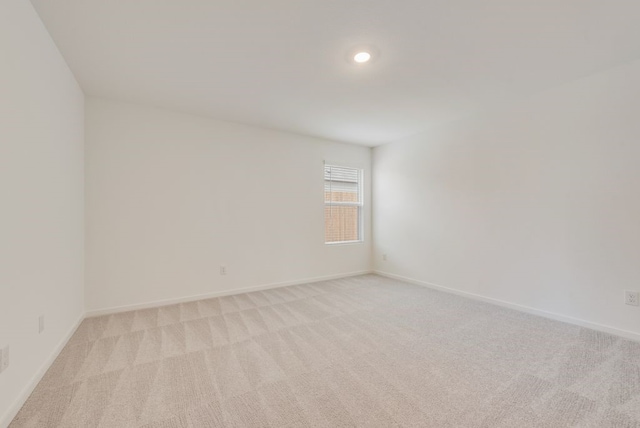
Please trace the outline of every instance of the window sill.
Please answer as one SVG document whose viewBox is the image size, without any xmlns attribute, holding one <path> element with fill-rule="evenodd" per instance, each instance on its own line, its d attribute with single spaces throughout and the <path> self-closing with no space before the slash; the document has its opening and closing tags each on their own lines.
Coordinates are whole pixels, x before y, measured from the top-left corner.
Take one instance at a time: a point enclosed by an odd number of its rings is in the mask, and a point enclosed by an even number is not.
<svg viewBox="0 0 640 428">
<path fill-rule="evenodd" d="M 325 242 L 325 245 L 333 246 L 350 245 L 357 244 L 361 244 L 365 241 L 361 240 L 355 240 L 353 241 L 343 241 L 329 242 Z"/>
</svg>

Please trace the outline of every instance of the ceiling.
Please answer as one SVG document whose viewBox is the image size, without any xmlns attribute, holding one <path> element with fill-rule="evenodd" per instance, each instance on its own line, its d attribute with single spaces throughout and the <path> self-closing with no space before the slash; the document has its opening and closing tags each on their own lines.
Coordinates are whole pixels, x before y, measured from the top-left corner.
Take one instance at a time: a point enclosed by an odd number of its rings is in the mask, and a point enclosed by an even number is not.
<svg viewBox="0 0 640 428">
<path fill-rule="evenodd" d="M 640 0 L 203 0 L 31 0 L 86 94 L 167 108 L 330 139 L 373 146 L 389 142 L 598 71 L 640 57 Z M 346 60 L 349 52 L 362 45 L 374 46 L 379 54 L 373 62 L 360 66 Z"/>
</svg>

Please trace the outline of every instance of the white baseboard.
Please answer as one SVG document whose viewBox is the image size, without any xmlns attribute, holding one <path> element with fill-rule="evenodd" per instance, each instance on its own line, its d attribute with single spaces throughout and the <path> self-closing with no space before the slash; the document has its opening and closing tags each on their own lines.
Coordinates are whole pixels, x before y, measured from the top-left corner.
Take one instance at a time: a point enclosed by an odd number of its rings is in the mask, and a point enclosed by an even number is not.
<svg viewBox="0 0 640 428">
<path fill-rule="evenodd" d="M 158 300 L 146 303 L 126 305 L 95 310 L 86 311 L 86 317 L 93 317 L 136 310 L 152 308 L 174 304 L 195 301 L 210 298 L 220 297 L 283 287 L 324 281 L 355 276 L 374 273 L 370 270 L 323 276 L 276 283 L 265 284 L 221 291 L 170 299 Z"/>
<path fill-rule="evenodd" d="M 58 344 L 49 357 L 36 372 L 27 385 L 20 393 L 14 402 L 0 419 L 0 428 L 7 428 L 55 360 L 81 323 L 85 318 L 133 310 L 149 308 L 216 297 L 232 295 L 296 285 L 305 284 L 349 277 L 373 273 L 371 270 L 366 270 L 319 277 L 253 286 L 236 289 L 172 299 L 161 300 L 140 304 L 129 305 L 104 309 L 89 311 L 81 315 L 69 331 Z"/>
<path fill-rule="evenodd" d="M 77 329 L 86 316 L 82 314 L 63 338 L 59 342 L 45 362 L 41 366 L 38 370 L 32 377 L 28 383 L 23 389 L 10 407 L 0 419 L 0 427 L 7 428 L 43 377 Z"/>
<path fill-rule="evenodd" d="M 576 325 L 594 330 L 600 331 L 622 337 L 628 339 L 640 342 L 640 333 L 624 330 L 609 326 L 555 313 L 514 303 L 463 291 L 431 283 L 386 272 L 374 270 L 374 274 L 421 286 L 476 300 L 481 301 L 551 319 Z"/>
</svg>

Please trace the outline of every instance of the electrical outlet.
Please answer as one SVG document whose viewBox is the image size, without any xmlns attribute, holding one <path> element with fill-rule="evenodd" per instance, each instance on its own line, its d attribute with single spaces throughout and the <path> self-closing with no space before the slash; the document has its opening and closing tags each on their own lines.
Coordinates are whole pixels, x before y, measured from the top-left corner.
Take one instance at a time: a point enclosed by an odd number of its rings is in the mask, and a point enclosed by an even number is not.
<svg viewBox="0 0 640 428">
<path fill-rule="evenodd" d="M 639 306 L 640 304 L 640 293 L 636 291 L 625 290 L 625 304 L 635 306 Z"/>
<path fill-rule="evenodd" d="M 45 324 L 44 315 L 40 315 L 38 319 L 39 323 L 39 331 L 40 335 L 44 330 L 45 328 Z"/>
<path fill-rule="evenodd" d="M 221 265 L 220 268 L 220 275 L 226 275 L 227 273 L 227 267 L 223 265 Z"/>
<path fill-rule="evenodd" d="M 382 259 L 383 261 L 387 261 L 387 254 L 382 254 Z"/>
<path fill-rule="evenodd" d="M 0 373 L 7 369 L 9 365 L 9 345 L 5 346 L 7 347 L 1 349 L 0 352 Z"/>
</svg>

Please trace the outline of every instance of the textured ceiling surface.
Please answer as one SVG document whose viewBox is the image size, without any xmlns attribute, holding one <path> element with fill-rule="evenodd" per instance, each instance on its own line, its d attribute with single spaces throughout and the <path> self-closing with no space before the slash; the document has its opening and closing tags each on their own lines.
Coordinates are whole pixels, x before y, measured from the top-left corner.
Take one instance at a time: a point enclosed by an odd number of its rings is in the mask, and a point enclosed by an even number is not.
<svg viewBox="0 0 640 428">
<path fill-rule="evenodd" d="M 375 146 L 490 108 L 640 57 L 640 2 L 636 0 L 347 0 L 179 0 L 31 0 L 86 94 L 155 106 L 342 141 Z M 347 60 L 348 53 L 361 46 L 374 46 L 378 54 L 373 62 L 360 67 Z"/>
</svg>

